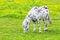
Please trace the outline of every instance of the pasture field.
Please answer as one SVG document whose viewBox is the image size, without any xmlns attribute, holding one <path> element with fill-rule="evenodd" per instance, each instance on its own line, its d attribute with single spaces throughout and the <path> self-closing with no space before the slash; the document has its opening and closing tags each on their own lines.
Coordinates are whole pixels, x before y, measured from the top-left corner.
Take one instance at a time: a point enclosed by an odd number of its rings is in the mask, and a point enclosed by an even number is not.
<svg viewBox="0 0 60 40">
<path fill-rule="evenodd" d="M 0 40 L 60 40 L 60 0 L 0 0 Z M 33 28 L 33 23 L 31 22 L 29 30 L 27 34 L 24 34 L 23 31 L 22 23 L 25 17 L 28 13 L 29 10 L 34 6 L 41 6 L 44 5 L 48 6 L 48 7 L 50 11 L 50 15 L 52 22 L 52 24 L 48 24 L 49 31 L 47 31 L 47 32 L 43 30 L 44 29 L 44 25 L 42 21 L 40 23 L 42 28 L 42 33 L 40 33 L 39 34 L 37 25 L 36 23 L 36 28 L 37 28 L 35 32 L 34 33 L 32 32 Z"/>
</svg>

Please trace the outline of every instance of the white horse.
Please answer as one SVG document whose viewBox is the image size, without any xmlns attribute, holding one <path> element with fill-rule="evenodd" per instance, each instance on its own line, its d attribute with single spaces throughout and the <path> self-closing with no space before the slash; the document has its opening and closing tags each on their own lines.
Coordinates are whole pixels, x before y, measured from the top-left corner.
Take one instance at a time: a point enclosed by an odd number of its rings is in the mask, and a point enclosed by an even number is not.
<svg viewBox="0 0 60 40">
<path fill-rule="evenodd" d="M 24 33 L 26 33 L 27 32 L 29 27 L 30 21 L 33 21 L 34 23 L 34 27 L 33 31 L 37 30 L 36 29 L 36 22 L 38 22 L 39 32 L 43 32 L 41 30 L 40 24 L 40 20 L 44 20 L 43 21 L 45 25 L 44 30 L 48 30 L 47 25 L 48 20 L 51 24 L 51 21 L 49 15 L 49 10 L 47 6 L 43 6 L 39 7 L 36 6 L 32 8 L 29 12 L 27 16 L 23 22 L 24 29 Z"/>
<path fill-rule="evenodd" d="M 24 29 L 24 33 L 26 33 L 28 30 L 30 23 L 30 21 L 34 21 L 32 22 L 36 21 L 36 16 L 38 7 L 36 6 L 34 6 L 28 13 L 28 14 L 24 20 L 22 26 L 23 24 Z M 34 24 L 34 26 L 35 26 L 35 25 Z"/>
</svg>

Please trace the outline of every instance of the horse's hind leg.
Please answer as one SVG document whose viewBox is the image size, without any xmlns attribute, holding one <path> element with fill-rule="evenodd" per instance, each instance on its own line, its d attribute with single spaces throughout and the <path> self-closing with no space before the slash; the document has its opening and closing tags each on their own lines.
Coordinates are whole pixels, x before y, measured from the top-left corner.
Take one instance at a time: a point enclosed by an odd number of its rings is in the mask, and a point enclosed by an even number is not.
<svg viewBox="0 0 60 40">
<path fill-rule="evenodd" d="M 44 30 L 47 31 L 48 29 L 47 25 L 48 21 L 49 20 L 44 20 L 43 18 L 44 26 Z"/>
</svg>

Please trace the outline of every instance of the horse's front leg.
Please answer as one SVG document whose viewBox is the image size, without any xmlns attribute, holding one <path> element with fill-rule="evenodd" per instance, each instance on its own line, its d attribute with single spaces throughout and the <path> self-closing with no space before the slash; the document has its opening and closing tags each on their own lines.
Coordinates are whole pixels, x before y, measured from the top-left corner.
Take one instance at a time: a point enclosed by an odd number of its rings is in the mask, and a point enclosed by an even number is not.
<svg viewBox="0 0 60 40">
<path fill-rule="evenodd" d="M 38 22 L 37 20 L 38 24 L 39 31 L 41 34 L 42 31 L 40 26 L 40 22 L 38 18 Z"/>
<path fill-rule="evenodd" d="M 34 22 L 33 26 L 34 24 L 33 32 L 35 32 L 36 28 L 36 22 Z"/>
</svg>

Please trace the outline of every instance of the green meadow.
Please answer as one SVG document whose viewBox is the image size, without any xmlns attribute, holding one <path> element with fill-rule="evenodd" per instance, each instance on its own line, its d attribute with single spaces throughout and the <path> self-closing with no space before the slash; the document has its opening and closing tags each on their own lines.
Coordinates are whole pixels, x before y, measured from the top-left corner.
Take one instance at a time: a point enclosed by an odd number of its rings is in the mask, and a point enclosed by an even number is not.
<svg viewBox="0 0 60 40">
<path fill-rule="evenodd" d="M 60 0 L 0 0 L 0 40 L 60 40 Z M 29 30 L 27 34 L 24 34 L 23 32 L 23 28 L 22 23 L 29 11 L 33 6 L 43 6 L 44 5 L 48 6 L 48 7 L 50 11 L 50 15 L 52 22 L 52 24 L 48 24 L 49 31 L 48 29 L 47 33 L 45 30 L 44 32 L 44 25 L 42 21 L 40 22 L 42 29 L 42 33 L 39 33 L 38 31 L 38 27 L 36 23 L 36 31 L 34 33 L 32 32 L 33 28 L 33 23 L 31 22 Z"/>
</svg>

